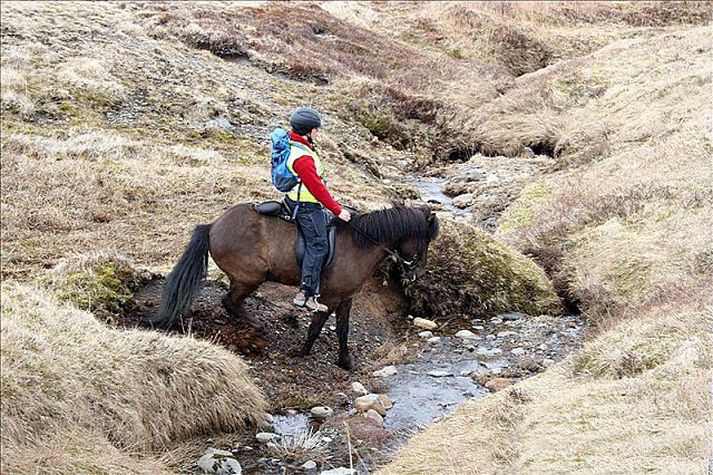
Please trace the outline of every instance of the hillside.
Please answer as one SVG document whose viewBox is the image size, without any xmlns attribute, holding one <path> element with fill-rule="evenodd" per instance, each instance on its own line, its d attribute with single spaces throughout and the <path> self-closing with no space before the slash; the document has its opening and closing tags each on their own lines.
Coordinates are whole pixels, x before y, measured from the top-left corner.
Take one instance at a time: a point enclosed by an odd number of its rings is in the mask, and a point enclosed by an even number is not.
<svg viewBox="0 0 713 475">
<path fill-rule="evenodd" d="M 468 402 L 409 440 L 396 456 L 378 456 L 360 439 L 387 438 L 384 432 L 353 434 L 355 418 L 337 419 L 344 447 L 329 463 L 346 464 L 355 456 L 369 471 L 379 465 L 382 473 L 704 473 L 710 456 L 713 280 L 713 111 L 710 6 L 704 2 L 225 2 L 3 2 L 0 56 L 2 215 L 2 473 L 25 473 L 40 462 L 54 473 L 191 473 L 206 441 L 251 440 L 266 411 L 306 410 L 337 393 L 357 378 L 381 388 L 371 370 L 411 358 L 419 338 L 404 328 L 405 310 L 433 319 L 450 333 L 454 322 L 480 322 L 510 310 L 554 321 L 565 308 L 587 323 L 585 346 L 536 376 L 513 378 L 511 387 Z M 365 361 L 356 373 L 346 374 L 317 361 L 286 357 L 291 327 L 285 327 L 284 290 L 262 290 L 249 304 L 276 323 L 268 356 L 247 356 L 204 328 L 188 329 L 188 336 L 122 327 L 135 298 L 170 271 L 196 223 L 210 223 L 232 204 L 277 198 L 269 180 L 267 135 L 299 105 L 311 105 L 323 112 L 325 126 L 318 143 L 326 162 L 329 187 L 340 201 L 369 211 L 393 200 L 426 201 L 423 184 L 440 187 L 434 206 L 443 222 L 441 237 L 432 246 L 424 279 L 403 283 L 393 268 L 382 269 L 362 294 L 354 320 L 361 324 L 351 341 Z M 209 283 L 220 291 L 221 273 L 211 266 Z M 334 356 L 323 341 L 317 360 Z M 221 315 L 209 305 L 205 315 Z"/>
</svg>

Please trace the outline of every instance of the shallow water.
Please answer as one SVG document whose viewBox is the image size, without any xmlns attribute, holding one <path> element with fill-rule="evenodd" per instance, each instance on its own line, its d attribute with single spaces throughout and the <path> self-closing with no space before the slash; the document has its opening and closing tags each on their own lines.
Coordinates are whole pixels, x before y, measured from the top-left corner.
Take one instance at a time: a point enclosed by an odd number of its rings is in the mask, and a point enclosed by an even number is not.
<svg viewBox="0 0 713 475">
<path fill-rule="evenodd" d="M 471 212 L 466 209 L 461 209 L 454 206 L 452 199 L 443 193 L 443 187 L 449 182 L 446 178 L 410 176 L 406 176 L 399 183 L 416 188 L 420 195 L 422 201 L 427 202 L 440 204 L 444 210 L 453 214 L 458 220 L 467 219 L 471 216 Z"/>
</svg>

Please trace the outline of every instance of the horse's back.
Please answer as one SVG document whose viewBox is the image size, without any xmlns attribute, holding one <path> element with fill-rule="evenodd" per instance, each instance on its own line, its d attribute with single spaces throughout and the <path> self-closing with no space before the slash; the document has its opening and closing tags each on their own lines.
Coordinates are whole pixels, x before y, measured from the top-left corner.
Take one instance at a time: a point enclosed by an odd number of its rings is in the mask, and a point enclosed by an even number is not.
<svg viewBox="0 0 713 475">
<path fill-rule="evenodd" d="M 262 275 L 262 280 L 293 281 L 296 273 L 299 281 L 299 270 L 296 265 L 294 250 L 297 233 L 296 226 L 277 217 L 271 217 L 258 214 L 250 203 L 241 203 L 227 210 L 212 224 L 210 232 L 210 251 L 214 261 L 232 279 L 237 276 L 255 279 Z"/>
</svg>

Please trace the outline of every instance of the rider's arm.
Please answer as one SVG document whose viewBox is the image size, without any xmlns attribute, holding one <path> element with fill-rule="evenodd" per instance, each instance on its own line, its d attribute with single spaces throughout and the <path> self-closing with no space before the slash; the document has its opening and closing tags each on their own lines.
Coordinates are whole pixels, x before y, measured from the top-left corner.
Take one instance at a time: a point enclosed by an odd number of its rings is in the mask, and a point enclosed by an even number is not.
<svg viewBox="0 0 713 475">
<path fill-rule="evenodd" d="M 342 210 L 341 206 L 334 200 L 321 179 L 317 173 L 314 161 L 310 156 L 304 155 L 294 161 L 293 167 L 303 184 L 309 191 L 323 206 L 336 215 L 340 214 Z"/>
</svg>

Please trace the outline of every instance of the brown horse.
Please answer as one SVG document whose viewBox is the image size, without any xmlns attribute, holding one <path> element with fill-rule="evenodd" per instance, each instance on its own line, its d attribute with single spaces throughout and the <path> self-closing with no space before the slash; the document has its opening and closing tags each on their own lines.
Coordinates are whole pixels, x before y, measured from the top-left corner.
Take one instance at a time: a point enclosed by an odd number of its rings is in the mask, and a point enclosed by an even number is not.
<svg viewBox="0 0 713 475">
<path fill-rule="evenodd" d="M 213 224 L 197 226 L 182 256 L 168 277 L 164 286 L 160 313 L 148 322 L 161 327 L 170 327 L 190 305 L 206 274 L 209 254 L 220 269 L 228 275 L 230 282 L 229 290 L 222 303 L 232 316 L 241 316 L 243 300 L 267 280 L 290 285 L 299 285 L 301 274 L 297 261 L 295 247 L 298 231 L 297 226 L 280 218 L 258 214 L 252 204 L 239 204 L 226 211 Z M 300 357 L 309 354 L 329 315 L 336 311 L 339 344 L 338 366 L 347 369 L 352 368 L 347 346 L 349 318 L 353 297 L 382 261 L 391 254 L 416 278 L 426 262 L 429 243 L 438 235 L 438 219 L 428 206 L 410 207 L 395 203 L 391 208 L 355 215 L 349 224 L 337 219 L 336 253 L 332 265 L 322 273 L 320 284 L 321 301 L 329 308 L 328 312 L 314 313 Z"/>
</svg>

